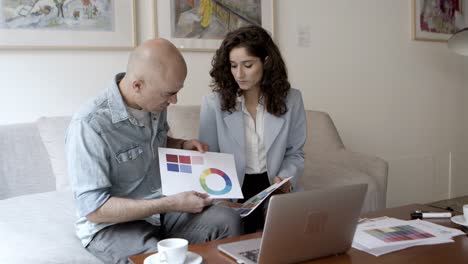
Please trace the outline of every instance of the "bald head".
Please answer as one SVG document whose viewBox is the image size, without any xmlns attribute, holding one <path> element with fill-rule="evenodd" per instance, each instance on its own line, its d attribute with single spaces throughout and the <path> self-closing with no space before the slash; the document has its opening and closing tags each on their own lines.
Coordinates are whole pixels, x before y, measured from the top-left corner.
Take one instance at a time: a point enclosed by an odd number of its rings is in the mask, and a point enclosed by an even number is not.
<svg viewBox="0 0 468 264">
<path fill-rule="evenodd" d="M 151 112 L 163 110 L 168 106 L 177 102 L 177 94 L 184 84 L 187 73 L 187 67 L 185 61 L 177 48 L 171 43 L 164 39 L 152 39 L 144 42 L 131 53 L 128 62 L 126 74 L 119 84 L 119 88 L 126 104 L 133 108 Z"/>
<path fill-rule="evenodd" d="M 164 78 L 168 72 L 179 72 L 182 74 L 186 74 L 187 68 L 185 61 L 177 48 L 172 43 L 165 39 L 159 38 L 146 41 L 134 50 L 130 55 L 127 67 L 127 75 L 133 76 L 135 78 L 147 79 L 144 77 L 159 78 Z"/>
</svg>

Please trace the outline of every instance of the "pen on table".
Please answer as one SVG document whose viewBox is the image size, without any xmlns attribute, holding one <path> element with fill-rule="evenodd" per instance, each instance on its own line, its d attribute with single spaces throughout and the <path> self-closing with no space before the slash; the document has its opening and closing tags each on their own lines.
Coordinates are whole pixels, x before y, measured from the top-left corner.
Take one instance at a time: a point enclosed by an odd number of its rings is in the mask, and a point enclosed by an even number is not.
<svg viewBox="0 0 468 264">
<path fill-rule="evenodd" d="M 452 213 L 450 212 L 432 212 L 420 211 L 418 210 L 413 212 L 409 215 L 411 215 L 411 219 L 415 219 L 440 218 L 448 218 L 452 217 Z"/>
</svg>

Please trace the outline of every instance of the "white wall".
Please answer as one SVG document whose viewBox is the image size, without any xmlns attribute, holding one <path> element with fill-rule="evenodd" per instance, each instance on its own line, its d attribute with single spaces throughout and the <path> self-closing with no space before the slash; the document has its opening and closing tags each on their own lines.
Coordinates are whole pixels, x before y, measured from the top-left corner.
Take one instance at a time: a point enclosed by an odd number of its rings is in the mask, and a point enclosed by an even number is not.
<svg viewBox="0 0 468 264">
<path fill-rule="evenodd" d="M 449 51 L 445 43 L 417 42 L 410 40 L 410 1 L 404 0 L 338 0 L 334 1 L 320 0 L 276 0 L 276 39 L 288 64 L 292 84 L 303 92 L 306 108 L 326 111 L 330 113 L 347 147 L 352 150 L 380 156 L 390 162 L 388 206 L 417 202 L 425 202 L 468 193 L 468 177 L 462 177 L 468 170 L 468 145 L 464 135 L 468 134 L 468 109 L 464 103 L 468 98 L 467 59 Z M 124 71 L 128 52 L 76 51 L 0 51 L 0 77 L 2 81 L 0 101 L 0 124 L 32 121 L 42 115 L 67 115 L 73 113 L 84 101 L 98 92 L 109 82 L 115 72 Z M 185 87 L 179 97 L 179 104 L 199 104 L 201 95 L 209 92 L 209 72 L 212 53 L 183 52 L 189 66 L 189 73 Z M 139 41 L 153 37 L 151 0 L 137 0 Z M 310 36 L 310 43 L 297 41 L 299 32 Z"/>
<path fill-rule="evenodd" d="M 346 145 L 352 150 L 376 154 L 390 162 L 388 205 L 392 206 L 414 202 L 426 202 L 446 198 L 449 194 L 449 177 L 452 170 L 452 181 L 466 186 L 467 181 L 463 175 L 468 169 L 466 161 L 468 157 L 459 146 L 463 140 L 463 95 L 467 84 L 463 77 L 467 69 L 463 67 L 464 58 L 449 51 L 444 43 L 412 41 L 410 37 L 410 1 L 361 0 L 357 1 L 303 1 L 284 2 L 279 0 L 279 43 L 285 56 L 288 60 L 292 83 L 304 91 L 307 108 L 320 109 L 329 112 L 333 117 Z M 297 47 L 297 31 L 309 28 L 312 40 L 310 47 Z M 468 194 L 468 188 L 460 189 L 452 188 L 452 195 Z M 450 162 L 457 169 L 450 170 Z"/>
</svg>

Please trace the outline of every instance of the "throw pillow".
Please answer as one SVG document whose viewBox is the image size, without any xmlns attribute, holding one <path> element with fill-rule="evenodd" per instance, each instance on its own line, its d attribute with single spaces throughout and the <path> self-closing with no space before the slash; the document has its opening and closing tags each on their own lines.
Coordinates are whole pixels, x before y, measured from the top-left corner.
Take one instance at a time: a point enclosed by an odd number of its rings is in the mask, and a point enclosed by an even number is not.
<svg viewBox="0 0 468 264">
<path fill-rule="evenodd" d="M 52 168 L 56 181 L 56 190 L 60 191 L 70 189 L 69 178 L 67 172 L 67 167 L 65 151 L 65 133 L 71 119 L 70 117 L 41 117 L 37 122 L 38 129 L 42 140 L 48 153 Z"/>
</svg>

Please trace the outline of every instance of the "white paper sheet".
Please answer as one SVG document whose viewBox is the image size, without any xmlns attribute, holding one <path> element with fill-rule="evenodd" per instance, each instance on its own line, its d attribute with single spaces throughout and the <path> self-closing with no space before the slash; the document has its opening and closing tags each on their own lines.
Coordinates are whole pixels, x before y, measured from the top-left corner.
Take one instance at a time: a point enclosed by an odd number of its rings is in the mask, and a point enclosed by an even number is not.
<svg viewBox="0 0 468 264">
<path fill-rule="evenodd" d="M 383 247 L 370 249 L 363 246 L 356 242 L 353 242 L 353 247 L 362 251 L 364 251 L 375 256 L 379 256 L 390 253 L 396 251 L 420 245 L 430 245 L 455 242 L 451 239 L 439 239 L 441 240 L 431 241 L 426 241 L 426 242 L 422 244 L 414 243 L 409 243 L 405 245 L 395 246 L 385 246 Z"/>
<path fill-rule="evenodd" d="M 231 154 L 209 152 L 201 153 L 197 151 L 192 151 L 167 148 L 158 148 L 161 177 L 162 191 L 163 195 L 171 195 L 186 191 L 195 191 L 208 194 L 214 198 L 230 198 L 235 199 L 243 197 L 235 167 L 234 158 Z"/>
<path fill-rule="evenodd" d="M 378 256 L 406 248 L 421 245 L 428 245 L 453 242 L 452 237 L 465 234 L 461 231 L 456 229 L 446 227 L 422 220 L 415 220 L 407 221 L 393 218 L 381 217 L 382 218 L 370 219 L 364 221 L 358 225 L 353 241 L 353 247 L 373 255 Z"/>
</svg>

